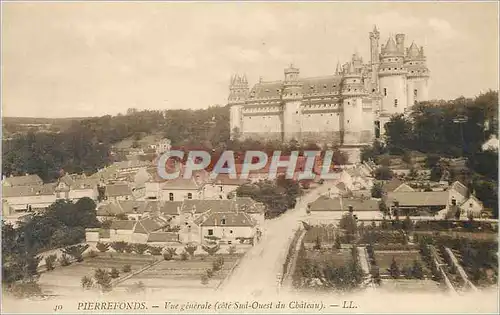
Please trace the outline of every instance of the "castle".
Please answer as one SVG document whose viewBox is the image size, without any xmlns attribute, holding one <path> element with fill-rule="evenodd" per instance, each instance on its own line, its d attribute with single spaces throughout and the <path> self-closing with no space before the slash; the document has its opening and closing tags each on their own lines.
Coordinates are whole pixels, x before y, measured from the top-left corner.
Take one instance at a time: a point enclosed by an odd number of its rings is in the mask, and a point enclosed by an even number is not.
<svg viewBox="0 0 500 315">
<path fill-rule="evenodd" d="M 365 63 L 357 53 L 353 54 L 351 61 L 342 65 L 338 64 L 334 74 L 319 77 L 301 78 L 299 69 L 292 65 L 284 70 L 284 80 L 270 82 L 261 80 L 250 89 L 246 76 L 233 75 L 230 82 L 228 104 L 230 108 L 230 125 L 232 137 L 288 141 L 293 139 L 303 142 L 337 144 L 345 148 L 357 148 L 371 143 L 385 132 L 383 127 L 394 114 L 406 114 L 409 108 L 417 102 L 428 100 L 429 71 L 427 67 L 423 47 L 419 47 L 413 42 L 409 47 L 405 47 L 405 34 L 397 34 L 394 39 L 391 35 L 384 46 L 379 47 L 380 34 L 376 27 L 369 34 L 371 55 L 369 63 Z"/>
</svg>

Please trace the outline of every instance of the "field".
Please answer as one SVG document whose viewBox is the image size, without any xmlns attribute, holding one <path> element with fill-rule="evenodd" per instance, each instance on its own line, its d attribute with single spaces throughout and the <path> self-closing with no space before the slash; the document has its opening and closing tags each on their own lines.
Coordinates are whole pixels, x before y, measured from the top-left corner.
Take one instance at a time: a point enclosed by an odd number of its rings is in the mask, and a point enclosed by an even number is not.
<svg viewBox="0 0 500 315">
<path fill-rule="evenodd" d="M 241 255 L 220 254 L 213 256 L 208 256 L 204 255 L 196 256 L 192 259 L 184 261 L 178 260 L 162 261 L 159 263 L 139 274 L 135 275 L 121 283 L 117 286 L 117 290 L 125 290 L 135 283 L 142 282 L 148 290 L 154 291 L 168 289 L 175 289 L 179 288 L 190 289 L 216 288 L 220 283 L 229 273 L 241 256 Z M 201 284 L 201 277 L 207 270 L 212 268 L 212 263 L 218 257 L 224 258 L 224 264 L 221 270 L 215 273 L 206 285 Z"/>
<path fill-rule="evenodd" d="M 423 266 L 424 264 L 421 259 L 420 253 L 417 251 L 375 251 L 375 259 L 380 271 L 380 275 L 389 275 L 388 269 L 389 269 L 394 258 L 400 270 L 404 267 L 409 267 L 413 266 L 414 261 L 416 260 L 422 263 Z M 424 267 L 424 273 L 427 274 L 427 273 Z"/>
<path fill-rule="evenodd" d="M 39 282 L 43 289 L 52 294 L 65 294 L 81 288 L 81 278 L 85 276 L 93 276 L 95 270 L 99 268 L 108 269 L 115 267 L 120 271 L 120 276 L 124 275 L 121 271 L 124 265 L 130 265 L 133 272 L 151 263 L 156 259 L 162 258 L 161 256 L 153 257 L 155 256 L 120 253 L 99 253 L 97 257 L 92 258 L 86 257 L 84 261 L 79 263 L 75 262 L 68 266 L 63 267 L 58 264 L 54 270 L 47 272 L 41 274 Z"/>
</svg>

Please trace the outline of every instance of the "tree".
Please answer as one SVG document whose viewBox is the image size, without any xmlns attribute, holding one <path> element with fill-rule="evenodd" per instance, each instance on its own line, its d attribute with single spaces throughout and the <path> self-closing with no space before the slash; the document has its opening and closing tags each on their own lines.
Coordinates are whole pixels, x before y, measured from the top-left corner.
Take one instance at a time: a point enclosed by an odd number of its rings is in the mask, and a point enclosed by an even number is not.
<svg viewBox="0 0 500 315">
<path fill-rule="evenodd" d="M 389 270 L 390 276 L 393 278 L 399 278 L 400 274 L 400 271 L 396 261 L 395 261 L 394 257 L 393 257 Z"/>
<path fill-rule="evenodd" d="M 110 277 L 114 279 L 114 278 L 118 278 L 119 276 L 119 272 L 117 268 L 113 267 L 113 269 L 112 267 L 109 273 Z"/>
<path fill-rule="evenodd" d="M 87 276 L 85 276 L 81 278 L 81 285 L 83 289 L 87 290 L 92 288 L 94 284 L 94 282 L 92 278 Z"/>
<path fill-rule="evenodd" d="M 49 271 L 55 269 L 55 263 L 57 259 L 57 255 L 53 254 L 46 257 L 45 258 L 45 263 L 47 271 Z"/>
<path fill-rule="evenodd" d="M 320 250 L 321 248 L 321 241 L 319 235 L 318 235 L 315 241 L 315 244 L 313 248 L 315 250 Z"/>
<path fill-rule="evenodd" d="M 162 251 L 162 247 L 154 246 L 149 246 L 148 252 L 149 251 L 152 255 L 156 256 L 161 255 Z"/>
<path fill-rule="evenodd" d="M 422 265 L 419 261 L 415 260 L 413 264 L 412 271 L 413 278 L 414 277 L 418 279 L 422 279 L 424 278 L 424 274 Z"/>
<path fill-rule="evenodd" d="M 385 166 L 381 166 L 375 170 L 375 178 L 378 180 L 389 180 L 393 177 L 393 173 L 391 169 L 389 167 Z"/>
<path fill-rule="evenodd" d="M 218 244 L 214 245 L 210 245 L 212 246 L 207 245 L 203 245 L 202 248 L 205 252 L 206 252 L 211 256 L 215 255 L 220 248 L 220 245 Z"/>
<path fill-rule="evenodd" d="M 187 253 L 192 257 L 193 257 L 195 252 L 197 249 L 197 245 L 191 244 L 187 245 L 186 245 L 184 249 L 186 253 Z"/>
<path fill-rule="evenodd" d="M 224 264 L 224 258 L 221 256 L 219 256 L 213 261 L 212 266 L 212 270 L 215 272 L 220 271 L 222 268 Z"/>
<path fill-rule="evenodd" d="M 111 248 L 113 248 L 116 252 L 121 253 L 123 253 L 124 252 L 126 247 L 127 247 L 128 243 L 123 241 L 116 241 L 111 243 Z"/>
<path fill-rule="evenodd" d="M 339 227 L 345 231 L 346 236 L 349 243 L 353 241 L 355 238 L 357 231 L 357 225 L 356 220 L 352 214 L 351 213 L 348 213 L 344 214 L 339 222 Z"/>
<path fill-rule="evenodd" d="M 64 266 L 68 266 L 72 263 L 71 262 L 68 255 L 64 254 L 59 258 L 59 261 L 60 265 L 64 267 Z"/>
<path fill-rule="evenodd" d="M 132 269 L 131 270 L 131 265 L 127 264 L 122 267 L 122 272 L 127 273 L 131 271 Z"/>
<path fill-rule="evenodd" d="M 390 152 L 394 154 L 400 154 L 404 152 L 404 148 L 408 148 L 413 141 L 413 129 L 412 122 L 401 114 L 396 116 L 391 117 L 390 121 L 384 125 L 387 146 Z"/>
<path fill-rule="evenodd" d="M 382 198 L 383 192 L 383 185 L 379 182 L 377 182 L 372 186 L 371 191 L 371 196 L 374 198 Z"/>
<path fill-rule="evenodd" d="M 149 245 L 141 243 L 138 243 L 134 244 L 134 251 L 138 254 L 143 254 L 149 249 Z"/>
<path fill-rule="evenodd" d="M 111 284 L 111 277 L 107 271 L 99 268 L 95 272 L 94 277 L 96 281 L 96 282 L 100 287 L 102 291 L 110 291 L 112 287 Z"/>
<path fill-rule="evenodd" d="M 105 252 L 109 250 L 110 246 L 110 244 L 99 242 L 96 244 L 96 248 L 101 252 Z"/>
<path fill-rule="evenodd" d="M 413 228 L 413 222 L 408 215 L 407 215 L 402 224 L 402 228 L 407 232 L 411 231 Z"/>
<path fill-rule="evenodd" d="M 90 246 L 87 244 L 85 245 L 76 245 L 67 247 L 62 250 L 64 254 L 66 254 L 72 257 L 78 262 L 84 261 L 83 260 L 83 254 L 87 249 Z"/>
</svg>

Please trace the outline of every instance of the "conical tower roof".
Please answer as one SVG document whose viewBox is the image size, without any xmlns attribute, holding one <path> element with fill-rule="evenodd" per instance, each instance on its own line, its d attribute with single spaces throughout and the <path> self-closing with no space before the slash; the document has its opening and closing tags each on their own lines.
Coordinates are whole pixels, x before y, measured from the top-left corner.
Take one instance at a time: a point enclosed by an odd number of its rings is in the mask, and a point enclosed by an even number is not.
<svg viewBox="0 0 500 315">
<path fill-rule="evenodd" d="M 418 46 L 413 42 L 409 48 L 408 53 L 408 57 L 412 58 L 416 58 L 418 57 L 420 52 Z"/>
<path fill-rule="evenodd" d="M 385 54 L 391 54 L 396 53 L 398 52 L 396 44 L 392 36 L 388 39 L 386 46 L 385 44 Z"/>
</svg>

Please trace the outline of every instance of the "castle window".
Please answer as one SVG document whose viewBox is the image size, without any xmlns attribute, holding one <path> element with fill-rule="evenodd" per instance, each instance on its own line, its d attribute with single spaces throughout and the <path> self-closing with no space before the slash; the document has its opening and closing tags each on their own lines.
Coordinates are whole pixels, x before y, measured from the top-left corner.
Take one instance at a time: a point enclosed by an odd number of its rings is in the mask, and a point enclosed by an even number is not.
<svg viewBox="0 0 500 315">
<path fill-rule="evenodd" d="M 347 123 L 350 123 L 350 120 L 347 120 Z"/>
<path fill-rule="evenodd" d="M 384 88 L 384 96 L 387 96 L 387 88 Z"/>
<path fill-rule="evenodd" d="M 398 105 L 398 99 L 395 99 L 394 102 L 394 107 L 397 107 Z"/>
<path fill-rule="evenodd" d="M 347 104 L 350 105 L 350 102 L 348 100 Z"/>
<path fill-rule="evenodd" d="M 375 89 L 372 89 L 372 92 L 375 92 Z"/>
<path fill-rule="evenodd" d="M 327 87 L 326 83 L 323 87 L 323 88 L 327 88 Z"/>
<path fill-rule="evenodd" d="M 187 199 L 191 200 L 192 198 L 192 193 L 188 193 L 187 195 Z"/>
<path fill-rule="evenodd" d="M 356 80 L 352 81 L 355 82 L 356 82 Z"/>
<path fill-rule="evenodd" d="M 418 90 L 416 89 L 414 89 L 414 96 L 416 99 L 418 92 Z"/>
<path fill-rule="evenodd" d="M 170 201 L 174 201 L 174 194 L 173 193 L 169 193 L 169 199 Z"/>
</svg>

